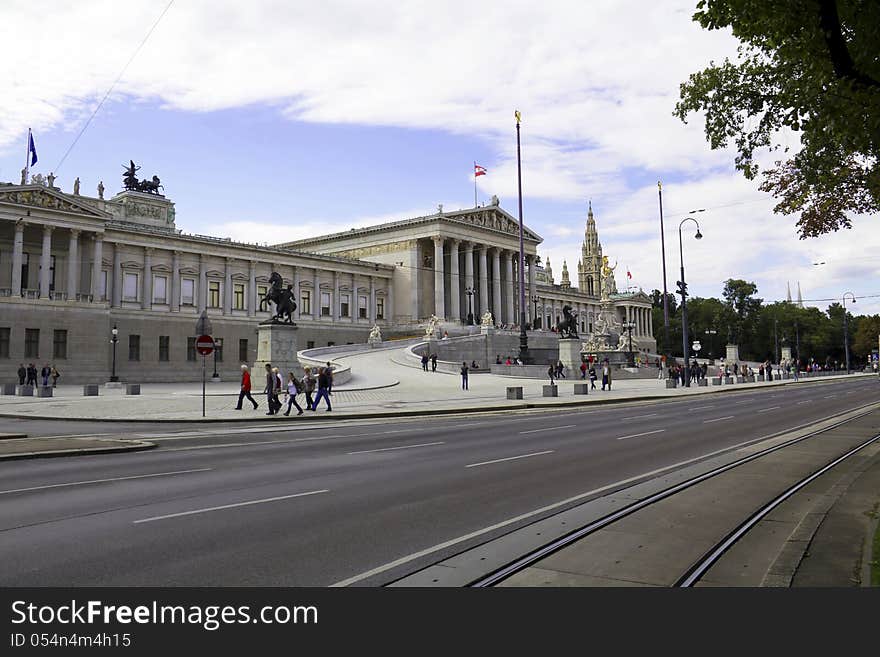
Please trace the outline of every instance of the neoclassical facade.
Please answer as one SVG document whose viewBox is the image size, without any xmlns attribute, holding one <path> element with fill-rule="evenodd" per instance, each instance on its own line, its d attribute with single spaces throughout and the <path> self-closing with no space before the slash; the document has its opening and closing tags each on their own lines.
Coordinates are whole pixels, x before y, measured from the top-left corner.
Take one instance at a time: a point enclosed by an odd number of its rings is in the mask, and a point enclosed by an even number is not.
<svg viewBox="0 0 880 657">
<path fill-rule="evenodd" d="M 425 321 L 435 314 L 454 336 L 489 311 L 499 326 L 513 327 L 519 323 L 519 225 L 494 199 L 492 205 L 434 214 L 272 246 L 234 242 L 227 238 L 188 234 L 176 228 L 174 204 L 164 196 L 125 190 L 108 199 L 68 193 L 39 181 L 24 185 L 0 184 L 0 365 L 11 378 L 19 363 L 56 364 L 65 382 L 106 381 L 115 365 L 111 331 L 116 326 L 115 370 L 120 379 L 143 382 L 196 380 L 201 377 L 201 359 L 195 351 L 196 319 L 206 310 L 214 337 L 221 340 L 216 366 L 222 378 L 237 377 L 240 363 L 256 360 L 257 326 L 269 313 L 258 306 L 274 270 L 293 286 L 298 306 L 295 313 L 300 348 L 365 342 L 372 327 L 378 324 L 384 337 L 420 334 Z M 590 209 L 577 289 L 571 286 L 565 265 L 562 284 L 555 285 L 549 267 L 541 268 L 537 254 L 542 238 L 526 227 L 524 232 L 527 325 L 543 331 L 557 322 L 566 303 L 578 312 L 582 333 L 589 333 L 600 306 L 599 290 L 587 287 L 602 252 Z M 639 294 L 614 294 L 613 304 L 621 319 L 635 321 L 634 346 L 653 348 L 649 297 Z"/>
</svg>

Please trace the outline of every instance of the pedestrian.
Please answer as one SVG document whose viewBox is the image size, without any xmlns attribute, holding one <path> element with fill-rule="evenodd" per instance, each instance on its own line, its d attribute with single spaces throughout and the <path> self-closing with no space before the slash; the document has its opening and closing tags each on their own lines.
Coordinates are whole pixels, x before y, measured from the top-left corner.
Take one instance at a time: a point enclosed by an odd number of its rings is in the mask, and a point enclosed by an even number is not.
<svg viewBox="0 0 880 657">
<path fill-rule="evenodd" d="M 60 376 L 60 372 L 55 365 L 51 365 L 51 376 L 53 381 L 52 386 L 57 388 L 57 381 Z"/>
<path fill-rule="evenodd" d="M 496 356 L 496 364 L 502 364 L 502 361 L 500 355 L 501 354 L 497 355 Z"/>
<path fill-rule="evenodd" d="M 767 370 L 766 368 L 767 376 L 767 380 L 772 382 L 773 378 L 773 369 L 772 365 L 768 361 Z"/>
<path fill-rule="evenodd" d="M 466 361 L 462 362 L 462 366 L 460 371 L 462 379 L 462 390 L 468 390 L 468 375 L 469 369 L 467 365 Z"/>
<path fill-rule="evenodd" d="M 333 377 L 333 368 L 331 362 L 327 362 L 325 369 L 327 373 L 329 378 L 328 395 L 332 395 Z"/>
<path fill-rule="evenodd" d="M 17 371 L 19 381 L 19 385 L 24 385 L 27 375 L 27 371 L 22 362 Z"/>
<path fill-rule="evenodd" d="M 587 370 L 587 366 L 585 362 L 582 362 L 580 366 L 581 376 L 582 380 L 586 379 Z"/>
<path fill-rule="evenodd" d="M 422 355 L 421 360 L 422 367 L 423 371 L 427 372 L 428 370 L 429 355 L 426 353 Z"/>
<path fill-rule="evenodd" d="M 29 363 L 27 370 L 27 385 L 37 386 L 37 369 L 33 363 Z"/>
<path fill-rule="evenodd" d="M 286 390 L 287 411 L 283 414 L 288 417 L 291 410 L 291 406 L 295 406 L 298 411 L 297 415 L 303 415 L 303 410 L 296 401 L 296 397 L 300 390 L 300 384 L 296 379 L 294 372 L 290 371 L 288 375 Z"/>
<path fill-rule="evenodd" d="M 556 374 L 556 369 L 555 365 L 551 363 L 548 368 L 547 373 L 550 381 L 550 385 L 554 385 L 554 378 Z"/>
<path fill-rule="evenodd" d="M 308 410 L 315 410 L 312 408 L 313 404 L 312 392 L 314 393 L 316 381 L 314 376 L 310 367 L 306 367 L 304 370 L 303 384 Z"/>
<path fill-rule="evenodd" d="M 603 367 L 602 390 L 605 390 L 605 387 L 607 384 L 609 392 L 611 389 L 611 369 L 607 358 L 603 363 Z"/>
<path fill-rule="evenodd" d="M 665 361 L 665 356 L 663 356 L 661 360 L 659 357 L 656 361 L 656 363 L 658 370 L 658 380 L 663 379 L 663 364 Z"/>
<path fill-rule="evenodd" d="M 597 375 L 595 367 L 591 362 L 589 369 L 589 376 L 591 384 L 591 389 L 596 389 L 596 385 Z"/>
<path fill-rule="evenodd" d="M 437 364 L 437 355 L 432 353 L 430 358 L 431 364 L 431 370 L 432 372 L 436 372 Z"/>
<path fill-rule="evenodd" d="M 274 404 L 273 400 L 275 388 L 275 377 L 270 363 L 265 364 L 266 376 L 266 383 L 264 392 L 267 396 L 267 401 L 268 411 L 265 415 L 274 415 Z"/>
<path fill-rule="evenodd" d="M 49 364 L 45 364 L 41 369 L 40 374 L 42 381 L 42 387 L 48 387 L 48 379 L 51 373 L 51 371 L 48 365 Z"/>
<path fill-rule="evenodd" d="M 332 411 L 331 403 L 327 392 L 327 388 L 329 384 L 329 378 L 325 368 L 319 368 L 318 373 L 318 391 L 313 403 L 312 410 L 316 412 L 318 404 L 322 398 L 326 401 L 327 407 L 327 412 Z"/>
<path fill-rule="evenodd" d="M 563 364 L 560 360 L 557 364 L 557 378 L 566 378 L 564 371 L 564 366 Z"/>
<path fill-rule="evenodd" d="M 275 415 L 279 412 L 282 407 L 282 404 L 280 400 L 280 396 L 284 388 L 284 383 L 279 368 L 273 366 L 272 370 L 274 378 L 274 394 L 273 399 Z"/>
<path fill-rule="evenodd" d="M 241 368 L 242 373 L 240 393 L 236 410 L 242 410 L 243 399 L 246 398 L 252 402 L 254 410 L 258 409 L 258 404 L 251 395 L 251 380 L 247 365 L 242 363 Z"/>
</svg>

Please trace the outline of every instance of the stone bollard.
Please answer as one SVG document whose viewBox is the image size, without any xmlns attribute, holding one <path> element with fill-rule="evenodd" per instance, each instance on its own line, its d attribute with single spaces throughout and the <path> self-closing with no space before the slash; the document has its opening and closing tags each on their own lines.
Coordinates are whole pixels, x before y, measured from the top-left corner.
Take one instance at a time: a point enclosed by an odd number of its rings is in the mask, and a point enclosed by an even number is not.
<svg viewBox="0 0 880 657">
<path fill-rule="evenodd" d="M 712 384 L 715 385 L 719 386 L 722 384 L 722 380 L 719 376 L 718 378 L 713 378 L 712 380 Z"/>
<path fill-rule="evenodd" d="M 558 386 L 554 385 L 543 385 L 543 397 L 558 397 Z"/>
<path fill-rule="evenodd" d="M 140 395 L 140 384 L 125 384 L 125 395 Z"/>
<path fill-rule="evenodd" d="M 587 395 L 589 388 L 589 384 L 585 383 L 574 383 L 574 395 Z"/>
<path fill-rule="evenodd" d="M 735 382 L 735 377 L 726 377 L 725 379 L 725 383 L 728 384 L 734 384 Z"/>
<path fill-rule="evenodd" d="M 19 385 L 16 389 L 16 394 L 19 396 L 34 396 L 34 387 L 31 385 Z"/>
<path fill-rule="evenodd" d="M 99 396 L 99 384 L 87 384 L 83 386 L 83 396 Z"/>
<path fill-rule="evenodd" d="M 523 387 L 506 387 L 506 398 L 509 400 L 519 400 L 523 399 Z"/>
<path fill-rule="evenodd" d="M 16 390 L 17 384 L 13 383 L 4 383 L 2 386 L 2 392 L 0 394 L 7 395 L 16 395 Z"/>
<path fill-rule="evenodd" d="M 746 377 L 746 382 L 753 383 L 757 382 L 755 376 L 751 375 L 750 375 Z"/>
<path fill-rule="evenodd" d="M 41 398 L 46 397 L 53 397 L 53 388 L 50 386 L 41 386 L 37 388 L 37 394 L 36 396 Z"/>
<path fill-rule="evenodd" d="M 672 389 L 676 388 L 678 384 L 678 380 L 676 379 L 666 379 L 666 386 L 664 386 L 668 389 Z"/>
<path fill-rule="evenodd" d="M 702 378 L 698 380 L 698 386 L 700 387 L 704 387 L 708 386 L 708 379 L 704 378 Z"/>
</svg>

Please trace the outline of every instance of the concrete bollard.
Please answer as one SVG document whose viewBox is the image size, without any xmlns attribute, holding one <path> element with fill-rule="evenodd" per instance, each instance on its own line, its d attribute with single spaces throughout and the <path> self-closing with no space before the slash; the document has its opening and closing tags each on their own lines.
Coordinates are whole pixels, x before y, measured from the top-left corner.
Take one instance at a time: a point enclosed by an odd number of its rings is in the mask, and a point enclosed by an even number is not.
<svg viewBox="0 0 880 657">
<path fill-rule="evenodd" d="M 31 385 L 19 385 L 16 389 L 16 394 L 19 396 L 34 396 L 34 387 Z"/>
<path fill-rule="evenodd" d="M 589 384 L 585 383 L 574 383 L 574 395 L 587 395 L 589 388 Z"/>
<path fill-rule="evenodd" d="M 53 388 L 50 386 L 41 386 L 37 388 L 37 394 L 36 396 L 41 398 L 46 397 L 53 397 Z"/>
<path fill-rule="evenodd" d="M 755 376 L 751 375 L 750 375 L 746 377 L 746 382 L 753 383 L 757 382 Z"/>
<path fill-rule="evenodd" d="M 719 386 L 723 383 L 722 382 L 721 378 L 713 378 L 712 380 L 712 384 L 715 385 Z"/>
<path fill-rule="evenodd" d="M 4 383 L 2 386 L 2 392 L 0 394 L 7 395 L 16 395 L 16 390 L 17 384 L 13 383 Z"/>
<path fill-rule="evenodd" d="M 554 385 L 543 385 L 543 397 L 558 397 L 558 386 Z"/>
<path fill-rule="evenodd" d="M 676 388 L 678 384 L 678 380 L 676 379 L 666 379 L 666 386 L 664 386 L 668 389 L 672 389 Z"/>
<path fill-rule="evenodd" d="M 708 379 L 704 378 L 702 378 L 698 380 L 698 384 L 696 384 L 700 387 L 704 387 L 708 386 Z"/>
<path fill-rule="evenodd" d="M 140 384 L 125 384 L 125 395 L 140 395 Z"/>
<path fill-rule="evenodd" d="M 789 374 L 786 372 L 785 371 L 782 375 L 782 379 L 785 380 L 789 379 Z"/>
<path fill-rule="evenodd" d="M 523 387 L 506 387 L 506 398 L 509 400 L 518 400 L 523 399 Z"/>
<path fill-rule="evenodd" d="M 735 377 L 726 377 L 725 382 L 727 384 L 735 384 Z"/>
<path fill-rule="evenodd" d="M 83 396 L 99 396 L 99 384 L 87 384 L 83 386 Z"/>
</svg>

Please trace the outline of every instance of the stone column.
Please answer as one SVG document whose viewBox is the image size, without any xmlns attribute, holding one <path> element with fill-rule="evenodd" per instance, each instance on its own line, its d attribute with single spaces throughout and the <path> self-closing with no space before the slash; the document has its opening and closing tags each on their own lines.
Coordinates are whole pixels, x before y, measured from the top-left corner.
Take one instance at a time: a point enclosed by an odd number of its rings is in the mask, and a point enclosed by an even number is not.
<svg viewBox="0 0 880 657">
<path fill-rule="evenodd" d="M 141 308 L 147 310 L 151 309 L 152 303 L 152 262 L 153 248 L 144 248 L 144 270 L 142 284 L 142 297 Z"/>
<path fill-rule="evenodd" d="M 355 323 L 357 318 L 358 310 L 358 299 L 356 275 L 352 273 L 351 277 L 350 294 L 350 298 L 349 307 L 350 305 L 349 322 Z"/>
<path fill-rule="evenodd" d="M 68 300 L 76 300 L 76 296 L 78 291 L 80 274 L 81 269 L 78 242 L 81 230 L 72 229 L 70 233 L 68 255 L 68 271 L 66 291 Z"/>
<path fill-rule="evenodd" d="M 206 258 L 203 254 L 199 254 L 199 278 L 198 301 L 198 309 L 199 313 L 207 309 L 207 265 Z"/>
<path fill-rule="evenodd" d="M 493 296 L 492 306 L 496 324 L 501 324 L 504 320 L 502 315 L 501 294 L 500 248 L 493 248 L 493 270 L 492 272 Z"/>
<path fill-rule="evenodd" d="M 314 287 L 312 302 L 311 313 L 312 319 L 319 320 L 321 311 L 320 308 L 320 288 L 319 269 L 315 266 L 313 277 L 313 289 Z"/>
<path fill-rule="evenodd" d="M 385 290 L 385 312 L 384 319 L 389 325 L 393 324 L 394 315 L 393 314 L 393 302 L 394 298 L 393 287 L 393 278 L 389 277 L 386 281 Z"/>
<path fill-rule="evenodd" d="M 16 221 L 14 228 L 14 232 L 13 253 L 11 279 L 12 283 L 12 296 L 21 296 L 22 288 L 23 287 L 21 278 L 23 258 L 23 234 L 25 225 L 23 221 Z"/>
<path fill-rule="evenodd" d="M 100 293 L 100 284 L 102 272 L 103 246 L 103 235 L 97 232 L 94 237 L 93 256 L 91 283 L 91 293 L 93 302 L 98 302 L 101 300 Z"/>
<path fill-rule="evenodd" d="M 295 264 L 293 267 L 293 277 L 292 281 L 294 298 L 297 306 L 294 315 L 295 320 L 301 318 L 301 307 L 302 303 L 301 299 L 299 269 Z M 252 260 L 251 276 L 254 293 L 254 298 L 256 298 L 256 289 L 255 272 L 256 262 Z M 255 309 L 257 307 L 257 303 L 255 301 L 254 306 Z"/>
<path fill-rule="evenodd" d="M 368 313 L 368 317 L 371 323 L 375 323 L 376 319 L 376 298 L 375 277 L 371 276 L 369 278 L 369 295 L 368 300 L 369 306 Z"/>
<path fill-rule="evenodd" d="M 444 284 L 443 237 L 436 236 L 432 238 L 434 245 L 434 268 L 435 272 L 434 299 L 434 313 L 437 317 L 442 319 L 446 317 L 445 309 Z"/>
<path fill-rule="evenodd" d="M 473 248 L 473 243 L 467 242 L 464 245 L 465 273 L 465 278 L 464 282 L 466 290 L 469 288 L 472 292 L 474 287 Z M 476 309 L 477 299 L 472 295 L 466 295 L 465 303 L 470 305 L 465 307 L 463 314 L 466 321 L 468 311 L 476 317 L 477 313 L 477 307 Z"/>
<path fill-rule="evenodd" d="M 118 242 L 113 244 L 114 256 L 114 261 L 113 265 L 111 307 L 121 307 L 123 281 L 122 277 L 121 260 L 121 246 Z"/>
<path fill-rule="evenodd" d="M 530 318 L 529 323 L 534 329 L 535 317 L 532 316 L 535 312 L 532 300 L 535 295 L 536 276 L 535 266 L 536 268 L 535 256 L 527 255 L 528 269 L 528 286 L 527 313 Z"/>
<path fill-rule="evenodd" d="M 515 323 L 515 310 L 513 268 L 513 253 L 509 251 L 504 252 L 506 283 L 505 323 L 512 325 Z"/>
<path fill-rule="evenodd" d="M 450 302 L 451 302 L 449 319 L 457 322 L 461 320 L 461 282 L 459 274 L 459 246 L 460 240 L 454 239 L 450 239 L 449 243 L 450 247 Z"/>
<path fill-rule="evenodd" d="M 223 300 L 223 304 L 222 313 L 226 315 L 231 315 L 233 307 L 232 270 L 233 258 L 227 257 L 225 261 Z"/>
<path fill-rule="evenodd" d="M 480 301 L 479 308 L 479 313 L 475 313 L 475 323 L 480 324 L 482 315 L 489 309 L 488 296 L 489 289 L 488 276 L 488 247 L 482 246 L 479 250 L 480 265 L 479 270 L 480 283 L 479 288 Z"/>
<path fill-rule="evenodd" d="M 339 280 L 339 275 L 337 271 L 333 271 L 333 298 L 331 301 L 331 314 L 335 323 L 340 319 L 340 308 L 341 304 Z"/>
<path fill-rule="evenodd" d="M 179 266 L 179 260 L 180 252 L 175 249 L 172 253 L 172 267 L 171 278 L 169 287 L 170 301 L 170 308 L 172 312 L 179 312 L 180 299 Z"/>
<path fill-rule="evenodd" d="M 414 240 L 409 252 L 410 286 L 410 303 L 411 321 L 418 322 L 420 318 L 420 306 L 419 302 L 420 296 L 421 275 L 420 271 L 421 267 L 420 252 L 418 241 Z"/>
<path fill-rule="evenodd" d="M 41 299 L 49 299 L 51 255 L 51 234 L 55 227 L 49 226 L 43 226 L 43 232 L 42 251 L 40 269 L 40 291 L 39 295 Z"/>
</svg>

